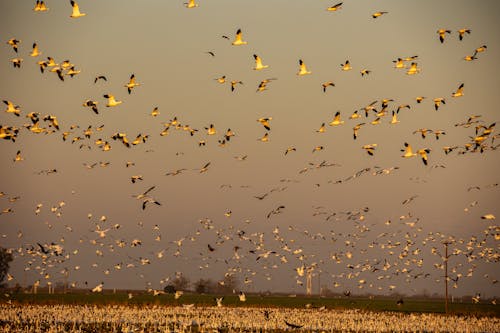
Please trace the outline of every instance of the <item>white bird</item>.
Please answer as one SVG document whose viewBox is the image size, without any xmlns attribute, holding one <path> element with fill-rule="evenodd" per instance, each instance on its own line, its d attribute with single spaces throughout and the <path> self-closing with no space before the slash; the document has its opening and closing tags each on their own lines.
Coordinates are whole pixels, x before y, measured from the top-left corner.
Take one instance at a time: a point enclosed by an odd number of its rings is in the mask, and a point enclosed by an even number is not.
<svg viewBox="0 0 500 333">
<path fill-rule="evenodd" d="M 70 0 L 70 2 L 72 6 L 72 14 L 69 16 L 72 18 L 76 18 L 81 17 L 86 15 L 87 14 L 83 13 L 80 12 L 78 4 L 73 0 Z"/>
<path fill-rule="evenodd" d="M 189 0 L 189 2 L 183 4 L 188 8 L 195 8 L 199 6 L 194 0 Z"/>
<path fill-rule="evenodd" d="M 235 36 L 235 40 L 232 43 L 232 45 L 237 46 L 242 45 L 246 45 L 247 43 L 247 41 L 243 41 L 242 38 L 242 34 L 241 29 L 238 29 Z"/>
<path fill-rule="evenodd" d="M 256 70 L 260 70 L 270 67 L 267 65 L 263 65 L 262 60 L 258 55 L 254 54 L 253 56 L 255 60 L 255 67 L 252 69 Z"/>
<path fill-rule="evenodd" d="M 113 107 L 122 104 L 122 101 L 118 101 L 116 100 L 114 95 L 108 94 L 103 95 L 103 97 L 108 99 L 108 101 L 106 105 L 106 107 Z"/>
<path fill-rule="evenodd" d="M 305 64 L 302 59 L 299 59 L 299 63 L 300 69 L 298 73 L 297 71 L 297 75 L 301 76 L 304 75 L 311 74 L 311 71 L 308 71 Z"/>
</svg>

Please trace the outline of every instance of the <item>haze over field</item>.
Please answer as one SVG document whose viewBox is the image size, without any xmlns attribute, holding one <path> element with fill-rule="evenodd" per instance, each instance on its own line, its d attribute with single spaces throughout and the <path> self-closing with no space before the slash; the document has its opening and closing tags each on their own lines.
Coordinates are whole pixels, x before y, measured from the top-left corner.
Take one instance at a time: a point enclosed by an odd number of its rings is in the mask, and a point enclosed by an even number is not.
<svg viewBox="0 0 500 333">
<path fill-rule="evenodd" d="M 312 267 L 315 293 L 320 285 L 337 292 L 392 294 L 444 293 L 444 241 L 450 241 L 448 267 L 451 295 L 500 296 L 498 269 L 500 230 L 494 216 L 500 215 L 497 95 L 500 87 L 499 1 L 345 1 L 335 10 L 326 10 L 338 2 L 295 0 L 256 1 L 198 0 L 192 9 L 181 1 L 78 1 L 81 17 L 75 17 L 70 1 L 48 1 L 48 11 L 34 10 L 35 1 L 1 1 L 0 6 L 0 94 L 5 112 L 0 112 L 2 171 L 0 186 L 0 245 L 14 251 L 8 283 L 29 284 L 66 281 L 78 288 L 91 288 L 103 282 L 104 288 L 162 288 L 181 273 L 193 282 L 203 277 L 221 281 L 225 274 L 236 277 L 244 291 L 305 292 L 307 268 Z M 237 30 L 243 43 L 238 46 Z M 35 42 L 40 54 L 32 51 Z"/>
</svg>

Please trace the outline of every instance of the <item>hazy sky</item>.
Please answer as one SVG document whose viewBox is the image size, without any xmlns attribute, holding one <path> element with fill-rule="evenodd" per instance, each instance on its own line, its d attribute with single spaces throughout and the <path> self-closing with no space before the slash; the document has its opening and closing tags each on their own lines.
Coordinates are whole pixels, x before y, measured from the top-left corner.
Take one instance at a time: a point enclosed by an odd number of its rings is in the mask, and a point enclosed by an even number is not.
<svg viewBox="0 0 500 333">
<path fill-rule="evenodd" d="M 181 1 L 78 1 L 83 17 L 72 19 L 70 1 L 47 1 L 48 12 L 33 12 L 35 1 L 0 1 L 0 98 L 20 106 L 20 117 L 2 111 L 0 125 L 20 127 L 16 141 L 0 141 L 2 161 L 0 210 L 10 210 L 0 215 L 1 245 L 17 251 L 11 271 L 15 281 L 25 284 L 63 281 L 62 269 L 69 270 L 68 280 L 82 287 L 103 283 L 107 288 L 161 288 L 180 271 L 193 281 L 202 278 L 222 279 L 225 273 L 235 274 L 244 290 L 305 292 L 305 278 L 298 275 L 295 268 L 312 265 L 321 275 L 321 285 L 336 291 L 391 293 L 443 292 L 443 259 L 433 252 L 443 250 L 442 240 L 451 239 L 450 277 L 458 281 L 452 295 L 475 294 L 498 296 L 499 227 L 495 220 L 481 219 L 486 214 L 500 215 L 499 157 L 495 130 L 484 139 L 484 153 L 463 148 L 488 126 L 498 120 L 496 99 L 500 87 L 498 1 L 345 1 L 338 12 L 325 11 L 337 2 L 294 0 L 257 1 L 199 0 L 199 7 L 187 9 Z M 80 73 L 62 81 L 48 67 L 42 75 L 36 63 L 49 57 L 59 64 L 68 59 Z M 430 148 L 427 167 L 419 157 L 402 158 L 405 141 L 415 150 Z M 149 136 L 146 142 L 128 148 L 110 137 L 117 132 L 125 133 L 131 143 L 140 134 Z M 63 245 L 63 256 L 50 255 L 43 261 L 38 243 Z M 30 112 L 39 112 L 39 126 L 47 130 L 37 135 L 28 130 Z M 161 204 L 148 203 L 143 211 L 143 200 L 132 197 L 156 186 L 147 196 Z M 378 125 L 372 125 L 384 99 L 391 99 Z M 423 139 L 416 129 L 444 130 L 438 141 L 431 132 Z M 129 95 L 125 86 L 133 73 L 139 85 Z M 248 45 L 231 46 L 238 28 Z M 117 107 L 106 107 L 105 93 L 123 102 Z M 175 116 L 180 124 L 197 130 L 193 136 L 171 123 Z M 255 53 L 269 68 L 253 71 Z M 485 44 L 487 48 L 471 62 L 463 59 Z M 42 119 L 48 115 L 57 116 L 59 131 Z M 99 114 L 81 105 L 87 100 L 96 100 Z M 403 69 L 395 68 L 394 59 L 412 57 Z M 223 147 L 219 143 L 229 127 L 235 134 Z M 300 58 L 312 73 L 298 77 Z M 6 41 L 12 38 L 20 40 L 18 55 Z M 263 92 L 256 92 L 261 80 L 274 78 Z M 112 149 L 104 152 L 95 140 L 108 141 Z M 329 126 L 338 110 L 344 124 Z M 256 119 L 271 117 L 269 132 Z M 436 111 L 433 100 L 441 96 L 447 102 Z M 443 43 L 439 42 L 438 29 L 450 29 Z M 419 74 L 407 75 L 411 62 L 417 63 Z M 36 57 L 29 56 L 35 41 L 42 53 Z M 398 123 L 391 124 L 391 113 L 406 104 L 398 113 Z M 361 147 L 377 143 L 373 157 Z M 10 59 L 22 58 L 21 68 L 14 68 Z M 463 82 L 463 97 L 451 97 Z M 374 101 L 374 109 L 366 118 L 364 108 Z M 214 136 L 206 133 L 210 123 L 218 130 Z M 457 30 L 470 29 L 460 42 Z M 364 123 L 353 140 L 353 126 Z M 388 12 L 374 20 L 371 15 L 378 11 Z M 89 125 L 93 131 L 89 139 L 83 135 Z M 458 147 L 448 154 L 443 152 L 445 146 Z M 347 59 L 353 70 L 341 70 Z M 322 82 L 334 82 L 323 93 Z M 159 135 L 170 122 L 169 135 Z M 362 118 L 348 118 L 357 109 Z M 13 162 L 19 149 L 23 161 Z M 150 114 L 156 106 L 160 113 L 155 118 Z M 232 80 L 244 82 L 230 89 Z M 224 85 L 214 79 L 227 76 Z M 267 131 L 269 142 L 259 141 Z M 463 127 L 471 115 L 479 116 Z M 325 133 L 316 132 L 326 122 Z M 132 175 L 144 179 L 131 183 Z M 108 79 L 93 82 L 101 74 Z M 206 173 L 199 170 L 210 161 Z M 143 244 L 132 248 L 133 239 Z M 165 175 L 184 168 L 178 175 Z M 417 104 L 417 95 L 427 97 Z M 108 230 L 101 238 L 97 230 Z M 362 77 L 363 68 L 372 72 Z"/>
</svg>

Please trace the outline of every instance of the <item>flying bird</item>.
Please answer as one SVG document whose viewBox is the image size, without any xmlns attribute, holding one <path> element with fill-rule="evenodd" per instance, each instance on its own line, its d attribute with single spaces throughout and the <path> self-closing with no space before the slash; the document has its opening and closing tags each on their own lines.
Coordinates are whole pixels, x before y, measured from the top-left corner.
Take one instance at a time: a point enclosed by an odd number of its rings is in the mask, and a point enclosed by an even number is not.
<svg viewBox="0 0 500 333">
<path fill-rule="evenodd" d="M 299 59 L 299 63 L 300 69 L 299 67 L 299 72 L 297 72 L 297 75 L 301 76 L 313 73 L 309 71 L 308 71 L 305 64 L 302 59 Z"/>
<path fill-rule="evenodd" d="M 255 60 L 255 67 L 252 69 L 256 70 L 260 70 L 270 67 L 267 65 L 263 65 L 262 60 L 258 55 L 254 54 L 253 56 Z"/>
<path fill-rule="evenodd" d="M 81 13 L 78 5 L 75 0 L 70 0 L 70 3 L 72 7 L 72 14 L 69 16 L 72 18 L 78 18 L 86 15 L 85 13 Z"/>
<path fill-rule="evenodd" d="M 452 93 L 452 97 L 459 97 L 463 96 L 463 93 L 464 83 L 461 83 L 460 85 L 455 92 Z"/>
<path fill-rule="evenodd" d="M 464 29 L 460 29 L 457 31 L 459 36 L 459 40 L 461 41 L 466 33 L 469 34 L 471 33 L 471 30 L 470 29 L 462 28 Z"/>
<path fill-rule="evenodd" d="M 242 38 L 242 33 L 241 29 L 238 29 L 236 33 L 234 41 L 233 40 L 232 45 L 236 46 L 245 45 L 247 44 L 247 41 L 243 41 Z"/>
<path fill-rule="evenodd" d="M 331 86 L 334 87 L 335 85 L 332 81 L 329 81 L 322 83 L 322 86 L 323 92 L 326 92 L 327 87 Z"/>
<path fill-rule="evenodd" d="M 106 106 L 107 107 L 114 107 L 119 105 L 122 104 L 122 101 L 118 101 L 116 100 L 114 95 L 110 94 L 107 94 L 103 95 L 103 97 L 108 99 Z"/>
<path fill-rule="evenodd" d="M 438 36 L 439 34 L 439 39 L 441 43 L 444 43 L 444 40 L 447 32 L 449 35 L 451 32 L 450 30 L 444 29 L 440 29 L 438 30 L 437 31 Z"/>
<path fill-rule="evenodd" d="M 337 11 L 343 8 L 341 7 L 343 3 L 341 2 L 339 3 L 338 3 L 332 6 L 327 8 L 326 10 L 329 11 Z"/>
<path fill-rule="evenodd" d="M 183 4 L 187 7 L 185 8 L 195 8 L 199 6 L 199 4 L 195 3 L 195 0 L 189 0 L 189 2 Z"/>
<path fill-rule="evenodd" d="M 389 13 L 386 11 L 380 11 L 376 12 L 372 14 L 372 18 L 377 18 L 383 15 Z"/>
<path fill-rule="evenodd" d="M 129 94 L 131 94 L 133 88 L 134 88 L 141 85 L 140 83 L 136 83 L 135 80 L 135 75 L 133 74 L 131 74 L 129 81 L 124 87 L 126 87 L 128 91 Z"/>
</svg>

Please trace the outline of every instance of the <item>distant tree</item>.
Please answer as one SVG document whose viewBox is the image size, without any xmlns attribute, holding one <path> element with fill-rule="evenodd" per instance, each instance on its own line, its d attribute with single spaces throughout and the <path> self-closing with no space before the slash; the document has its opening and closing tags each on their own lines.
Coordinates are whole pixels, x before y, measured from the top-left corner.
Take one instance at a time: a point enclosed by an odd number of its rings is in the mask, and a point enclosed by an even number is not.
<svg viewBox="0 0 500 333">
<path fill-rule="evenodd" d="M 164 287 L 164 292 L 171 294 L 175 293 L 176 290 L 174 286 L 170 284 Z"/>
<path fill-rule="evenodd" d="M 8 250 L 2 247 L 0 247 L 0 286 L 7 275 L 8 272 L 10 267 L 10 263 L 11 261 L 12 263 L 13 259 L 12 253 Z"/>
<path fill-rule="evenodd" d="M 225 294 L 229 294 L 234 292 L 238 289 L 239 285 L 239 282 L 237 278 L 233 275 L 225 275 L 222 281 L 219 282 L 216 292 L 218 293 Z"/>
<path fill-rule="evenodd" d="M 178 275 L 172 282 L 173 287 L 174 285 L 175 290 L 180 290 L 184 291 L 188 290 L 190 282 L 189 279 L 182 275 Z"/>
<path fill-rule="evenodd" d="M 204 279 L 200 278 L 199 280 L 194 283 L 194 290 L 195 292 L 200 294 L 209 293 L 214 293 L 216 286 L 214 282 L 210 279 Z"/>
</svg>

